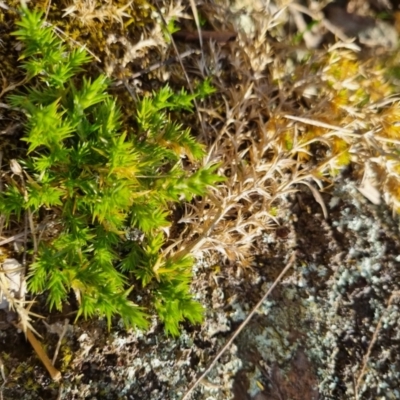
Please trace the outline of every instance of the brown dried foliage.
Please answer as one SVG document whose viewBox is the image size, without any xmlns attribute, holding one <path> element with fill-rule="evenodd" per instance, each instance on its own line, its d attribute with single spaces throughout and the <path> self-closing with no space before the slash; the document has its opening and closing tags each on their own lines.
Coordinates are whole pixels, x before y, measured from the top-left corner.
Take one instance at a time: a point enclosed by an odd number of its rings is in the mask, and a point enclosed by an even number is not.
<svg viewBox="0 0 400 400">
<path fill-rule="evenodd" d="M 248 15 L 252 22 L 251 28 L 239 28 L 239 17 L 229 5 L 209 1 L 200 9 L 216 31 L 238 31 L 237 40 L 224 46 L 211 42 L 202 58 L 193 58 L 189 71 L 202 78 L 211 75 L 219 93 L 207 101 L 201 109 L 208 133 L 201 139 L 209 145 L 208 161 L 221 162 L 220 173 L 228 178 L 209 198 L 187 206 L 186 211 L 180 222 L 187 224 L 179 239 L 167 251 L 177 252 L 194 251 L 208 252 L 219 251 L 227 260 L 240 260 L 240 265 L 247 266 L 251 258 L 253 242 L 262 232 L 279 225 L 275 211 L 281 199 L 304 184 L 310 189 L 326 216 L 327 210 L 318 191 L 330 186 L 341 170 L 351 164 L 359 181 L 380 192 L 383 198 L 395 209 L 399 210 L 400 157 L 396 148 L 400 131 L 394 122 L 397 118 L 399 97 L 393 95 L 394 87 L 383 61 L 373 59 L 363 60 L 358 58 L 359 47 L 352 43 L 336 43 L 326 50 L 310 51 L 284 40 L 282 25 L 289 17 L 285 4 L 274 10 L 253 9 Z M 177 69 L 171 78 L 176 78 L 180 73 Z"/>
</svg>

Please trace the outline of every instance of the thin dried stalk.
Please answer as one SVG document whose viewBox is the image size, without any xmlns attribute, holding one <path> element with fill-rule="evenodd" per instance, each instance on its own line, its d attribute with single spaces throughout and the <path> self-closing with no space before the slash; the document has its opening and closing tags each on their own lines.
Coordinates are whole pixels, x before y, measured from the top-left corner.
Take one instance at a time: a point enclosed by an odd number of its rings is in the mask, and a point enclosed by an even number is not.
<svg viewBox="0 0 400 400">
<path fill-rule="evenodd" d="M 67 319 L 65 319 L 63 329 L 60 335 L 59 334 L 59 339 L 53 356 L 52 363 L 54 365 L 56 361 L 60 348 L 62 340 L 67 332 L 69 324 L 69 320 Z"/>
<path fill-rule="evenodd" d="M 189 399 L 193 391 L 207 375 L 215 365 L 216 363 L 230 346 L 239 334 L 249 322 L 263 303 L 282 279 L 283 277 L 292 266 L 295 261 L 295 253 L 293 252 L 287 264 L 271 286 L 258 303 L 254 307 L 246 319 L 242 323 L 227 342 L 223 347 L 217 354 L 211 363 L 206 369 L 196 380 L 189 388 L 185 394 L 182 399 L 183 400 Z"/>
<path fill-rule="evenodd" d="M 26 335 L 28 340 L 32 346 L 36 353 L 39 358 L 49 373 L 53 381 L 57 382 L 62 378 L 61 372 L 56 369 L 51 362 L 44 350 L 41 344 L 35 337 L 31 330 L 28 328 L 26 331 Z M 22 327 L 16 324 L 15 326 L 19 329 L 22 329 Z"/>
<path fill-rule="evenodd" d="M 363 380 L 367 368 L 367 364 L 371 354 L 372 349 L 378 337 L 382 324 L 383 318 L 387 313 L 395 298 L 400 297 L 400 290 L 392 293 L 388 301 L 386 308 L 383 313 L 379 320 L 374 332 L 366 353 L 363 359 L 362 366 L 361 370 L 357 379 L 355 387 L 355 397 L 358 398 L 358 394 L 360 386 Z"/>
</svg>

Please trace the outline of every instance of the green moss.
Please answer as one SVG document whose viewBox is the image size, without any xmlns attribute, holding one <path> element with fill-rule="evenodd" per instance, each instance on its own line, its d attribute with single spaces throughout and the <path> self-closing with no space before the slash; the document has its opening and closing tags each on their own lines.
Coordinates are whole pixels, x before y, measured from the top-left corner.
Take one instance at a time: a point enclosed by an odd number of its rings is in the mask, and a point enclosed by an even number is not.
<svg viewBox="0 0 400 400">
<path fill-rule="evenodd" d="M 195 165 L 204 156 L 204 149 L 190 134 L 189 130 L 171 120 L 169 110 L 181 110 L 192 111 L 192 100 L 210 93 L 209 84 L 201 85 L 193 96 L 183 90 L 175 94 L 168 86 L 142 99 L 136 106 L 136 135 L 123 131 L 122 114 L 114 99 L 107 93 L 108 79 L 103 74 L 93 79 L 80 75 L 90 58 L 83 49 L 69 51 L 49 27 L 43 26 L 41 13 L 22 9 L 23 15 L 17 31 L 13 33 L 24 45 L 22 66 L 31 82 L 22 93 L 9 96 L 10 105 L 24 110 L 26 116 L 25 135 L 22 140 L 27 143 L 27 152 L 21 162 L 23 172 L 15 172 L 19 178 L 11 179 L 1 196 L 0 210 L 8 221 L 19 216 L 22 209 L 28 211 L 38 223 L 42 214 L 52 214 L 59 220 L 60 228 L 55 237 L 42 240 L 29 270 L 29 290 L 34 293 L 47 292 L 49 307 L 61 310 L 71 291 L 75 294 L 79 304 L 78 316 L 89 317 L 99 315 L 106 317 L 109 328 L 113 315 L 120 315 L 127 326 L 147 327 L 145 309 L 136 305 L 129 298 L 135 283 L 150 287 L 154 306 L 165 325 L 167 333 L 178 334 L 179 322 L 188 319 L 193 323 L 202 321 L 202 307 L 193 301 L 189 292 L 192 260 L 189 256 L 165 260 L 162 251 L 165 240 L 164 228 L 171 226 L 169 204 L 204 195 L 210 187 L 223 179 L 215 173 L 217 165 L 202 166 L 189 173 L 184 167 L 183 157 Z M 143 240 L 127 239 L 127 230 L 138 230 L 143 236 Z"/>
</svg>

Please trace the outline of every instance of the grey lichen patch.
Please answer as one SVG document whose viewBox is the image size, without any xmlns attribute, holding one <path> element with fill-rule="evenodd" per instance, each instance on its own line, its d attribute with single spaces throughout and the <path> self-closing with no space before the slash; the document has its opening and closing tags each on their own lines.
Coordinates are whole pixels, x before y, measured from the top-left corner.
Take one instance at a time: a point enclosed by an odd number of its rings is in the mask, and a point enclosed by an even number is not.
<svg viewBox="0 0 400 400">
<path fill-rule="evenodd" d="M 231 328 L 230 325 L 230 321 L 227 315 L 226 314 L 222 312 L 217 312 L 219 313 L 214 314 L 214 319 L 207 324 L 207 332 L 210 337 L 212 337 L 216 334 L 222 332 L 229 332 Z"/>
<path fill-rule="evenodd" d="M 399 264 L 395 261 L 399 245 L 399 222 L 391 218 L 389 210 L 368 204 L 349 182 L 337 187 L 335 197 L 343 204 L 332 217 L 335 234 L 341 242 L 337 244 L 337 251 L 341 254 L 340 258 L 330 257 L 330 262 L 325 265 L 329 272 L 329 278 L 324 282 L 309 281 L 309 286 L 320 287 L 306 301 L 307 310 L 310 327 L 307 333 L 307 353 L 317 368 L 320 393 L 328 398 L 355 398 L 356 393 L 362 399 L 388 398 L 396 398 L 399 385 L 400 374 L 397 368 L 392 367 L 398 363 L 399 343 L 394 334 L 399 330 L 398 305 L 394 304 L 388 309 L 387 302 L 391 295 L 399 289 Z M 367 360 L 366 355 L 374 334 L 378 335 Z M 366 366 L 364 375 L 360 377 L 365 362 Z M 381 319 L 382 325 L 377 332 L 378 323 Z M 306 280 L 313 275 L 305 275 Z M 391 395 L 386 397 L 389 391 Z"/>
<path fill-rule="evenodd" d="M 326 221 L 313 208 L 305 210 L 295 204 L 291 207 L 296 217 L 286 216 L 295 222 L 293 228 L 297 236 L 297 264 L 261 308 L 237 341 L 249 383 L 247 388 L 249 395 L 255 396 L 259 391 L 274 398 L 279 394 L 285 398 L 300 399 L 308 398 L 347 399 L 400 399 L 400 388 L 399 353 L 400 311 L 397 298 L 393 297 L 399 290 L 399 263 L 400 239 L 399 222 L 384 205 L 377 206 L 369 203 L 350 182 L 343 180 L 332 195 L 334 200 L 330 202 L 330 220 Z M 264 269 L 261 273 L 266 281 L 260 292 L 266 292 L 273 281 L 268 277 L 277 254 L 282 254 L 282 244 L 265 235 L 260 248 L 264 247 Z M 232 314 L 235 320 L 242 309 L 235 304 Z M 299 375 L 298 358 L 308 376 Z M 301 192 L 302 204 L 307 195 Z M 389 298 L 393 300 L 388 307 Z M 288 242 L 287 251 L 291 250 Z"/>
</svg>

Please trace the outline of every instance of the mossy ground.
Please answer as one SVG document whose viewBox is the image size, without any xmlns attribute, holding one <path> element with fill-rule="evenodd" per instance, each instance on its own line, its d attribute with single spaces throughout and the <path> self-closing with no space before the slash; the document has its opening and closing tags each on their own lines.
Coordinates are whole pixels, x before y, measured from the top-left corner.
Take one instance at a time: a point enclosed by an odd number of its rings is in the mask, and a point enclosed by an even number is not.
<svg viewBox="0 0 400 400">
<path fill-rule="evenodd" d="M 297 253 L 297 264 L 195 393 L 195 399 L 314 399 L 400 399 L 400 380 L 397 300 L 387 306 L 390 296 L 398 292 L 399 239 L 398 216 L 400 193 L 398 102 L 398 50 L 371 50 L 361 45 L 356 52 L 353 42 L 334 46 L 329 36 L 319 49 L 310 50 L 303 44 L 304 32 L 299 32 L 293 22 L 293 15 L 278 0 L 267 13 L 257 1 L 235 7 L 224 2 L 206 2 L 198 9 L 207 28 L 244 30 L 233 43 L 204 45 L 204 61 L 198 54 L 183 60 L 192 82 L 210 75 L 219 92 L 209 98 L 200 111 L 207 130 L 203 131 L 196 115 L 177 115 L 208 147 L 210 160 L 221 161 L 221 172 L 229 178 L 226 184 L 208 198 L 175 210 L 176 224 L 167 251 L 173 254 L 190 247 L 199 259 L 194 272 L 193 294 L 208 310 L 203 326 L 184 325 L 179 339 L 167 338 L 155 319 L 149 332 L 124 331 L 116 320 L 110 333 L 104 321 L 83 321 L 69 325 L 55 365 L 63 372 L 63 385 L 52 383 L 22 335 L 11 328 L 0 332 L 0 357 L 7 381 L 3 389 L 4 398 L 39 399 L 82 399 L 180 399 L 202 367 L 206 366 L 279 274 L 292 251 Z M 85 44 L 101 60 L 93 63 L 88 73 L 106 72 L 115 80 L 112 90 L 123 107 L 126 125 L 130 131 L 135 102 L 125 83 L 136 96 L 161 87 L 166 81 L 176 89 L 186 85 L 179 63 L 165 66 L 131 81 L 128 76 L 174 54 L 153 3 L 137 2 L 124 9 L 128 2 L 98 2 L 98 8 L 91 11 L 88 3 L 50 2 L 48 21 L 76 42 Z M 18 67 L 18 45 L 9 38 L 17 14 L 1 7 L 0 48 L 4 88 L 24 78 Z M 38 321 L 34 326 L 42 335 L 47 353 L 53 355 L 65 318 L 73 320 L 76 308 L 73 297 L 62 313 L 48 314 L 40 297 L 33 309 L 46 317 L 47 326 Z M 21 114 L 0 107 L 2 167 L 21 152 Z M 367 168 L 373 171 L 372 183 L 383 193 L 381 205 L 373 206 L 357 192 Z M 165 18 L 195 29 L 193 23 L 182 18 L 192 10 L 172 1 L 163 8 Z M 348 6 L 375 18 L 378 12 L 354 0 Z M 147 47 L 136 46 L 148 38 L 155 42 Z M 66 7 L 74 7 L 68 16 L 62 17 Z M 317 185 L 324 190 L 321 198 L 316 195 Z M 36 6 L 47 8 L 48 2 L 36 2 Z M 389 13 L 389 20 L 395 23 L 397 16 Z M 192 45 L 178 45 L 181 51 Z M 134 295 L 146 296 L 145 290 Z"/>
</svg>

